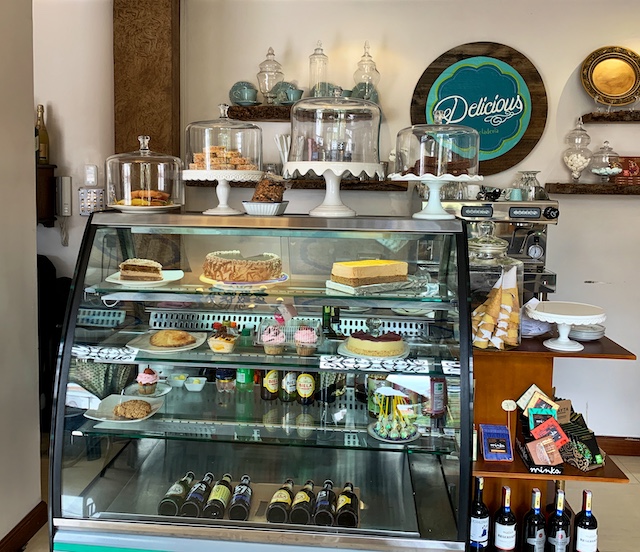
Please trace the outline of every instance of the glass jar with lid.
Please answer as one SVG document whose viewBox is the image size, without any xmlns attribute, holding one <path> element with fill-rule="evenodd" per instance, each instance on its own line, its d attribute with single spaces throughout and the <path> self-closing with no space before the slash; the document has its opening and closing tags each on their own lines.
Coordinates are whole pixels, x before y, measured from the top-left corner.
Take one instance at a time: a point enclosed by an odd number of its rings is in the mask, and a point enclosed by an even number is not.
<svg viewBox="0 0 640 552">
<path fill-rule="evenodd" d="M 599 177 L 601 182 L 608 182 L 610 177 L 620 174 L 623 170 L 619 159 L 619 155 L 611 148 L 608 141 L 605 141 L 602 147 L 597 152 L 593 154 L 591 165 L 591 172 Z"/>
<path fill-rule="evenodd" d="M 107 158 L 105 164 L 108 204 L 117 209 L 135 212 L 136 208 L 141 211 L 162 210 L 178 207 L 182 204 L 182 187 L 181 182 L 182 162 L 179 158 L 166 154 L 153 152 L 149 148 L 150 137 L 141 135 L 138 139 L 140 143 L 140 149 L 132 152 L 113 155 Z"/>
<path fill-rule="evenodd" d="M 507 256 L 508 242 L 495 236 L 495 224 L 490 221 L 483 221 L 476 224 L 477 237 L 470 238 L 468 243 L 472 318 L 472 343 L 475 348 L 498 350 L 507 350 L 519 346 L 521 338 L 521 309 L 523 294 L 524 267 L 522 261 Z"/>
<path fill-rule="evenodd" d="M 185 165 L 190 171 L 260 171 L 262 166 L 262 131 L 260 127 L 250 123 L 229 118 L 228 113 L 229 106 L 225 104 L 220 104 L 220 119 L 192 122 L 186 126 L 186 156 Z"/>
<path fill-rule="evenodd" d="M 566 135 L 565 142 L 569 147 L 563 153 L 563 160 L 566 165 L 570 169 L 572 181 L 577 183 L 583 170 L 588 167 L 592 156 L 591 150 L 587 147 L 591 141 L 590 137 L 583 126 L 582 117 L 579 117 L 575 128 Z"/>
</svg>

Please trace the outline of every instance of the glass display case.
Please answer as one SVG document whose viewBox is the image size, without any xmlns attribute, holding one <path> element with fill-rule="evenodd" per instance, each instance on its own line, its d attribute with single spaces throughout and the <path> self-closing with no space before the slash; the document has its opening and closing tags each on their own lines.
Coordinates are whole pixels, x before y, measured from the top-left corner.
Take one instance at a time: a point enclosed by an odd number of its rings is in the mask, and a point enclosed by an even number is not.
<svg viewBox="0 0 640 552">
<path fill-rule="evenodd" d="M 406 218 L 220 217 L 214 227 L 206 215 L 104 212 L 92 214 L 84 236 L 65 323 L 56 379 L 50 496 L 53 541 L 55 550 L 206 550 L 219 541 L 227 551 L 272 550 L 283 546 L 296 550 L 464 550 L 468 534 L 471 468 L 471 356 L 466 228 L 461 220 L 431 221 Z"/>
</svg>

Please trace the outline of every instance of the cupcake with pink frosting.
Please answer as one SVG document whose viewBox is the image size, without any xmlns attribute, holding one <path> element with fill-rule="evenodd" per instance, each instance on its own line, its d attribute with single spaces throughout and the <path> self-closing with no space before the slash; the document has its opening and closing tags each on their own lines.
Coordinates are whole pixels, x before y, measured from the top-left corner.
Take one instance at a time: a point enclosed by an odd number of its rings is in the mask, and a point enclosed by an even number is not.
<svg viewBox="0 0 640 552">
<path fill-rule="evenodd" d="M 285 346 L 285 334 L 279 326 L 275 325 L 271 325 L 266 327 L 261 336 L 261 340 L 266 354 L 275 355 L 283 353 Z"/>
<path fill-rule="evenodd" d="M 139 373 L 136 380 L 138 384 L 138 391 L 140 395 L 149 395 L 153 394 L 156 390 L 158 380 L 158 376 L 156 372 L 149 368 L 145 368 L 143 372 Z"/>
<path fill-rule="evenodd" d="M 296 346 L 297 354 L 301 356 L 309 356 L 314 354 L 317 346 L 318 336 L 315 330 L 308 326 L 303 325 L 295 332 L 294 339 Z"/>
</svg>

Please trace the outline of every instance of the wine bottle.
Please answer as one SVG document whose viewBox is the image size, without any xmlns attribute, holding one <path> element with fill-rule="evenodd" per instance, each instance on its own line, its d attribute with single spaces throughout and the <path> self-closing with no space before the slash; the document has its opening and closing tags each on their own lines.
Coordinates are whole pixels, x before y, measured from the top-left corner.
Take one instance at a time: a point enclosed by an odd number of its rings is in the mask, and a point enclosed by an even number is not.
<svg viewBox="0 0 640 552">
<path fill-rule="evenodd" d="M 229 519 L 236 520 L 246 521 L 249 516 L 251 506 L 252 492 L 250 485 L 251 480 L 248 474 L 243 475 L 239 484 L 235 487 L 233 495 L 229 504 L 228 511 Z"/>
<path fill-rule="evenodd" d="M 598 547 L 597 528 L 598 524 L 596 519 L 592 512 L 592 492 L 589 490 L 584 490 L 583 495 L 582 510 L 576 515 L 574 525 L 574 540 L 575 552 L 597 552 Z"/>
<path fill-rule="evenodd" d="M 325 339 L 335 339 L 338 337 L 334 330 L 332 326 L 332 316 L 334 311 L 334 307 L 328 306 L 323 306 L 322 315 L 322 331 Z"/>
<path fill-rule="evenodd" d="M 36 164 L 38 163 L 39 153 L 39 130 L 37 126 L 35 128 L 35 160 Z"/>
<path fill-rule="evenodd" d="M 490 516 L 489 511 L 483 500 L 483 495 L 484 477 L 475 477 L 475 483 L 474 498 L 471 506 L 470 517 L 470 549 L 475 550 L 487 550 L 489 546 L 489 536 Z"/>
<path fill-rule="evenodd" d="M 308 372 L 302 372 L 297 377 L 296 383 L 297 399 L 298 403 L 302 405 L 313 405 L 316 386 L 316 379 L 314 375 Z"/>
<path fill-rule="evenodd" d="M 564 480 L 555 480 L 555 493 L 553 497 L 551 502 L 546 505 L 546 519 L 555 514 L 556 508 L 557 496 L 559 489 L 566 493 L 566 485 Z M 568 508 L 564 508 L 563 514 L 566 520 L 569 527 L 571 526 L 573 520 L 572 519 L 573 516 L 571 512 Z"/>
<path fill-rule="evenodd" d="M 49 164 L 49 137 L 44 118 L 44 106 L 40 103 L 37 107 L 37 115 L 36 128 L 38 131 L 38 164 Z"/>
<path fill-rule="evenodd" d="M 158 515 L 176 516 L 185 500 L 185 499 L 191 488 L 195 475 L 192 471 L 188 471 L 183 478 L 177 481 L 170 487 L 161 500 L 158 505 Z"/>
<path fill-rule="evenodd" d="M 537 488 L 533 488 L 532 492 L 531 509 L 525 515 L 523 520 L 522 545 L 523 552 L 544 552 L 546 538 L 545 525 L 545 519 L 541 512 L 541 491 Z"/>
<path fill-rule="evenodd" d="M 357 527 L 359 518 L 359 500 L 357 496 L 354 492 L 354 487 L 352 482 L 346 482 L 342 491 L 337 499 L 336 514 L 336 524 L 341 527 Z"/>
<path fill-rule="evenodd" d="M 333 482 L 325 479 L 322 490 L 318 493 L 316 501 L 316 506 L 314 514 L 314 524 L 322 526 L 331 526 L 334 524 L 337 499 L 334 491 L 333 490 Z"/>
<path fill-rule="evenodd" d="M 180 515 L 188 517 L 199 517 L 211 490 L 212 484 L 213 486 L 214 476 L 211 472 L 207 472 L 203 478 L 192 486 L 184 502 L 180 508 Z"/>
<path fill-rule="evenodd" d="M 288 521 L 292 503 L 294 498 L 293 491 L 294 482 L 292 478 L 287 478 L 281 488 L 274 493 L 268 506 L 266 512 L 266 520 L 273 523 L 284 523 Z"/>
<path fill-rule="evenodd" d="M 307 480 L 305 484 L 294 497 L 290 514 L 290 519 L 291 523 L 300 524 L 308 524 L 310 521 L 314 511 L 316 499 L 315 493 L 313 492 L 314 484 L 314 480 Z"/>
<path fill-rule="evenodd" d="M 297 372 L 291 372 L 282 371 L 281 376 L 279 390 L 279 397 L 282 402 L 288 402 L 295 401 L 297 398 L 296 386 L 297 376 L 298 376 Z"/>
<path fill-rule="evenodd" d="M 229 473 L 225 473 L 223 476 L 213 487 L 203 511 L 203 517 L 215 519 L 222 519 L 232 494 L 232 488 L 231 483 L 232 477 Z"/>
<path fill-rule="evenodd" d="M 262 375 L 261 398 L 264 400 L 273 400 L 278 398 L 279 376 L 277 370 L 265 370 Z"/>
<path fill-rule="evenodd" d="M 570 525 L 564 512 L 565 506 L 565 494 L 562 489 L 558 489 L 556 495 L 556 508 L 554 513 L 550 515 L 547 521 L 547 540 L 545 548 L 545 552 L 569 552 L 570 536 Z"/>
<path fill-rule="evenodd" d="M 510 506 L 511 496 L 511 490 L 509 486 L 503 486 L 502 493 L 502 505 L 497 511 L 494 516 L 494 546 L 497 551 L 512 551 L 516 550 L 516 533 L 517 529 L 516 518 L 512 511 Z"/>
</svg>

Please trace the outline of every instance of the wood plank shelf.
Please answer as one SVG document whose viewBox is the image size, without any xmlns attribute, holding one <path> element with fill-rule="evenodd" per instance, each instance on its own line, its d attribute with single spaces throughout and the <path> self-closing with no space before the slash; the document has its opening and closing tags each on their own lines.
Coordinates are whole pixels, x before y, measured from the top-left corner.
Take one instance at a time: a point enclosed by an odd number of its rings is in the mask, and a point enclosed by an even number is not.
<svg viewBox="0 0 640 552">
<path fill-rule="evenodd" d="M 229 107 L 228 114 L 230 118 L 243 121 L 270 122 L 290 122 L 291 106 L 275 105 L 243 106 L 234 105 Z"/>
<path fill-rule="evenodd" d="M 622 110 L 606 112 L 593 112 L 582 115 L 583 123 L 594 123 L 598 124 L 617 123 L 635 123 L 640 122 L 640 111 Z"/>
<path fill-rule="evenodd" d="M 608 183 L 582 184 L 563 183 L 546 183 L 545 188 L 548 193 L 557 194 L 590 195 L 640 195 L 640 185 L 623 185 Z"/>
<path fill-rule="evenodd" d="M 355 180 L 342 180 L 340 186 L 341 191 L 364 190 L 374 192 L 387 192 L 391 191 L 402 192 L 406 192 L 408 188 L 408 183 L 400 181 L 378 180 Z M 310 178 L 308 179 L 286 179 L 284 183 L 292 189 L 315 189 L 324 190 L 326 186 L 325 179 L 320 179 Z M 185 185 L 191 187 L 215 187 L 218 183 L 214 181 L 186 180 Z M 229 182 L 231 188 L 255 188 L 256 182 Z"/>
</svg>

